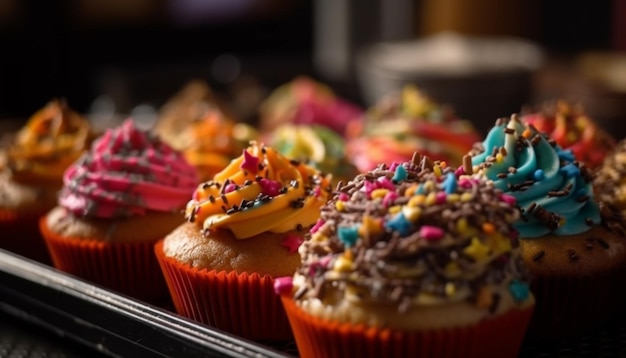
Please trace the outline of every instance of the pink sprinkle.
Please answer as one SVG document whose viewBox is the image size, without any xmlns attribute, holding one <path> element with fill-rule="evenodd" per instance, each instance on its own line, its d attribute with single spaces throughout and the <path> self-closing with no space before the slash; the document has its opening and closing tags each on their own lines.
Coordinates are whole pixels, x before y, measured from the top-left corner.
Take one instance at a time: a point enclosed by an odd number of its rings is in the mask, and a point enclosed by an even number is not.
<svg viewBox="0 0 626 358">
<path fill-rule="evenodd" d="M 341 192 L 338 197 L 339 200 L 342 201 L 347 201 L 351 198 L 345 193 Z"/>
<path fill-rule="evenodd" d="M 470 179 L 468 178 L 462 178 L 458 181 L 458 185 L 463 188 L 468 189 L 472 187 L 472 183 Z"/>
<path fill-rule="evenodd" d="M 285 294 L 291 293 L 293 289 L 293 278 L 289 276 L 285 276 L 287 277 L 279 277 L 274 279 L 274 289 L 275 293 L 280 295 Z"/>
<path fill-rule="evenodd" d="M 194 201 L 198 201 L 199 199 L 199 195 L 200 195 L 198 190 L 197 190 L 193 192 L 192 196 L 192 200 Z"/>
<path fill-rule="evenodd" d="M 394 161 L 394 163 L 393 161 L 389 168 L 390 171 L 395 171 L 398 166 L 400 165 L 399 163 Z"/>
<path fill-rule="evenodd" d="M 297 252 L 299 247 L 304 241 L 302 237 L 298 235 L 290 234 L 288 234 L 281 242 L 281 246 L 286 247 L 291 254 L 292 252 L 292 254 Z"/>
<path fill-rule="evenodd" d="M 232 183 L 231 183 L 227 185 L 224 190 L 225 193 L 229 193 L 236 190 L 239 187 L 236 184 Z"/>
<path fill-rule="evenodd" d="M 311 235 L 312 234 L 317 232 L 322 226 L 325 223 L 323 219 L 319 218 L 317 221 L 314 225 L 310 230 Z"/>
<path fill-rule="evenodd" d="M 383 199 L 383 205 L 386 207 L 391 206 L 389 205 L 393 204 L 394 200 L 398 198 L 399 195 L 394 191 L 391 191 L 386 194 L 385 195 Z"/>
<path fill-rule="evenodd" d="M 254 156 L 250 154 L 244 149 L 243 152 L 244 159 L 241 165 L 240 166 L 241 169 L 246 170 L 252 173 L 254 173 L 258 172 L 258 165 L 260 161 L 259 158 Z"/>
<path fill-rule="evenodd" d="M 313 189 L 313 193 L 314 197 L 319 197 L 321 194 L 321 188 L 318 186 L 317 186 Z"/>
<path fill-rule="evenodd" d="M 420 236 L 426 240 L 431 241 L 437 241 L 443 238 L 444 234 L 444 230 L 438 227 L 425 225 L 420 228 Z"/>
<path fill-rule="evenodd" d="M 363 188 L 368 197 L 370 197 L 371 194 L 377 187 L 376 183 L 365 180 Z"/>
<path fill-rule="evenodd" d="M 381 177 L 377 179 L 377 180 L 380 185 L 380 187 L 391 190 L 395 190 L 395 186 L 394 185 L 390 179 L 386 177 Z"/>
<path fill-rule="evenodd" d="M 435 199 L 437 204 L 442 204 L 446 202 L 447 198 L 447 196 L 445 192 L 438 192 L 436 195 Z"/>
<path fill-rule="evenodd" d="M 516 203 L 516 198 L 511 195 L 507 194 L 503 194 L 499 197 L 502 201 L 508 203 L 506 204 L 515 205 Z"/>
<path fill-rule="evenodd" d="M 319 260 L 319 264 L 323 267 L 325 268 L 328 267 L 329 264 L 332 259 L 332 257 L 330 256 L 325 256 Z"/>
<path fill-rule="evenodd" d="M 458 167 L 455 171 L 455 176 L 459 177 L 461 175 L 465 174 L 464 169 L 461 165 L 460 167 Z"/>
<path fill-rule="evenodd" d="M 262 193 L 271 197 L 272 197 L 276 196 L 280 194 L 280 190 L 282 187 L 281 183 L 271 180 L 263 178 L 259 182 L 260 187 L 261 185 L 261 189 Z"/>
<path fill-rule="evenodd" d="M 308 272 L 309 276 L 313 276 L 315 275 L 317 270 L 319 269 L 323 269 L 327 268 L 332 259 L 333 258 L 329 255 L 325 256 L 319 260 L 311 263 Z"/>
</svg>

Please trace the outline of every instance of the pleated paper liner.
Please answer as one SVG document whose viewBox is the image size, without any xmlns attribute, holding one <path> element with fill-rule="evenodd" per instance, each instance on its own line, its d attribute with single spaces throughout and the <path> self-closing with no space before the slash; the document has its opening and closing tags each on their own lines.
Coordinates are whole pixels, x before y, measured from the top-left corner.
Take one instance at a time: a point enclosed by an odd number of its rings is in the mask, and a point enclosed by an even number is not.
<svg viewBox="0 0 626 358">
<path fill-rule="evenodd" d="M 157 261 L 154 255 L 154 245 L 156 241 L 135 243 L 111 243 L 93 240 L 58 236 L 48 228 L 44 217 L 40 221 L 40 228 L 52 258 L 53 264 L 57 269 L 118 292 L 150 303 L 160 304 L 169 301 L 169 296 L 166 284 Z"/>
<path fill-rule="evenodd" d="M 188 318 L 219 329 L 251 340 L 262 341 L 281 341 L 293 339 L 290 327 L 279 297 L 275 293 L 273 287 L 273 278 L 267 275 L 230 272 L 201 269 L 197 269 L 165 256 L 163 252 L 163 242 L 161 239 L 155 247 L 155 252 L 164 274 L 177 313 Z"/>
<path fill-rule="evenodd" d="M 570 277 L 535 277 L 531 286 L 531 290 L 535 296 L 536 302 L 535 312 L 528 333 L 528 340 L 533 341 L 560 341 L 575 339 L 600 327 L 618 314 L 622 314 L 625 298 L 624 278 L 626 274 L 622 268 L 601 275 Z"/>
<path fill-rule="evenodd" d="M 517 357 L 520 348 L 533 311 L 532 307 L 522 310 L 513 310 L 490 319 L 482 321 L 471 326 L 427 331 L 405 331 L 333 322 L 310 315 L 296 305 L 291 297 L 283 296 L 281 298 L 292 328 L 301 358 L 334 357 L 357 357 L 361 358 L 398 357 L 430 357 L 447 358 L 458 357 L 469 358 L 502 357 Z"/>
<path fill-rule="evenodd" d="M 52 262 L 46 246 L 38 226 L 39 219 L 48 212 L 45 210 L 29 210 L 29 211 L 4 208 L 0 208 L 0 248 L 39 262 L 50 265 Z"/>
</svg>

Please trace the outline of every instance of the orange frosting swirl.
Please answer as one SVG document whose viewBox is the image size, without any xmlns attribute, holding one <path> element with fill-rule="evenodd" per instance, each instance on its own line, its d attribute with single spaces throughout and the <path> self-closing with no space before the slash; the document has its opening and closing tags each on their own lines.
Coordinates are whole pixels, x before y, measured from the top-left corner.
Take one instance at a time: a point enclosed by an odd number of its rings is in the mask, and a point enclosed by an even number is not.
<svg viewBox="0 0 626 358">
<path fill-rule="evenodd" d="M 20 182 L 32 182 L 62 184 L 63 173 L 84 151 L 89 145 L 94 136 L 89 123 L 86 118 L 69 108 L 63 100 L 52 100 L 43 108 L 33 114 L 24 127 L 17 132 L 12 142 L 4 154 L 6 169 L 11 171 L 13 179 Z"/>
<path fill-rule="evenodd" d="M 330 192 L 330 175 L 324 175 L 312 167 L 286 158 L 273 149 L 252 141 L 250 146 L 212 179 L 200 185 L 194 193 L 191 201 L 187 205 L 185 219 L 198 224 L 206 235 L 212 230 L 223 229 L 230 230 L 237 239 L 249 238 L 264 232 L 280 233 L 312 226 L 319 217 L 320 208 L 326 203 Z"/>
</svg>

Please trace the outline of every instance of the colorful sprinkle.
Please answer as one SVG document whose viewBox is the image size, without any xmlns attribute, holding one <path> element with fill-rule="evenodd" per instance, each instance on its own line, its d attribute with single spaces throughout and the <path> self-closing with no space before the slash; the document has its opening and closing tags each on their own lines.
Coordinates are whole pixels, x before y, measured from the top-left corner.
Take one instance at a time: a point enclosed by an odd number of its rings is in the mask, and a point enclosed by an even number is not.
<svg viewBox="0 0 626 358">
<path fill-rule="evenodd" d="M 542 169 L 538 169 L 534 171 L 533 175 L 533 179 L 537 181 L 540 181 L 544 179 L 545 175 L 543 170 Z"/>
<path fill-rule="evenodd" d="M 580 171 L 578 167 L 572 163 L 568 163 L 559 169 L 560 173 L 565 175 L 567 178 L 571 178 L 580 175 Z"/>
<path fill-rule="evenodd" d="M 305 241 L 303 239 L 301 236 L 293 234 L 287 234 L 285 238 L 281 241 L 281 246 L 286 247 L 290 253 L 296 253 L 301 244 Z"/>
<path fill-rule="evenodd" d="M 515 205 L 517 201 L 515 197 L 511 195 L 507 194 L 502 194 L 500 197 L 501 200 L 506 203 L 510 205 Z"/>
<path fill-rule="evenodd" d="M 237 190 L 238 187 L 237 184 L 233 183 L 229 183 L 224 189 L 224 193 L 229 193 L 233 191 Z"/>
<path fill-rule="evenodd" d="M 443 238 L 444 234 L 444 230 L 438 227 L 425 225 L 420 228 L 420 236 L 426 240 L 431 241 L 437 241 Z"/>
<path fill-rule="evenodd" d="M 402 213 L 406 218 L 406 219 L 412 222 L 416 222 L 419 218 L 421 215 L 422 210 L 418 207 L 410 207 L 406 206 L 402 208 Z"/>
<path fill-rule="evenodd" d="M 391 206 L 394 202 L 399 196 L 395 191 L 390 191 L 384 196 L 383 201 L 383 205 L 386 206 Z"/>
<path fill-rule="evenodd" d="M 255 173 L 258 172 L 258 166 L 260 162 L 259 158 L 252 155 L 246 150 L 244 148 L 243 153 L 244 158 L 242 163 L 240 166 L 240 168 L 251 173 Z"/>
<path fill-rule="evenodd" d="M 456 176 L 452 173 L 448 173 L 445 179 L 442 184 L 445 193 L 450 194 L 455 192 L 457 188 L 457 183 Z"/>
<path fill-rule="evenodd" d="M 350 198 L 350 196 L 345 193 L 341 192 L 338 196 L 338 200 L 343 201 L 348 201 Z"/>
<path fill-rule="evenodd" d="M 272 180 L 263 178 L 258 182 L 261 188 L 262 193 L 271 197 L 274 197 L 280 194 L 280 191 L 282 187 L 281 183 L 277 181 Z"/>
<path fill-rule="evenodd" d="M 275 293 L 280 295 L 283 294 L 287 294 L 292 292 L 293 288 L 293 279 L 290 275 L 285 277 L 279 277 L 274 279 L 274 289 Z"/>
<path fill-rule="evenodd" d="M 391 190 L 395 190 L 395 186 L 391 180 L 386 177 L 379 177 L 377 181 L 381 188 L 385 188 Z"/>
<path fill-rule="evenodd" d="M 557 151 L 557 154 L 560 160 L 562 160 L 572 163 L 570 162 L 574 162 L 576 159 L 571 149 L 565 149 L 567 150 L 563 150 Z"/>
<path fill-rule="evenodd" d="M 438 204 L 443 204 L 447 202 L 447 197 L 446 193 L 442 192 L 438 192 L 435 196 L 435 203 Z"/>
<path fill-rule="evenodd" d="M 395 172 L 392 178 L 392 181 L 397 182 L 398 182 L 402 181 L 406 179 L 408 174 L 407 173 L 406 169 L 402 165 L 398 165 L 396 169 L 395 167 Z"/>
<path fill-rule="evenodd" d="M 382 228 L 381 221 L 373 218 L 368 215 L 364 215 L 362 220 L 362 224 L 360 225 L 358 230 L 358 234 L 363 237 L 375 236 L 379 234 L 383 231 Z"/>
<path fill-rule="evenodd" d="M 337 230 L 337 234 L 339 239 L 343 242 L 345 246 L 349 247 L 354 245 L 359 237 L 358 232 L 358 226 L 340 226 Z"/>
<path fill-rule="evenodd" d="M 490 252 L 490 248 L 482 243 L 477 237 L 473 237 L 469 246 L 464 249 L 464 253 L 469 256 L 473 258 L 477 261 L 482 261 L 489 257 Z"/>
<path fill-rule="evenodd" d="M 316 222 L 310 230 L 310 233 L 313 234 L 317 232 L 323 225 L 326 222 L 321 218 L 316 221 Z"/>
<path fill-rule="evenodd" d="M 486 222 L 482 224 L 482 230 L 485 234 L 490 235 L 494 234 L 496 230 L 494 225 L 492 223 Z"/>
<path fill-rule="evenodd" d="M 508 287 L 511 294 L 514 300 L 518 302 L 522 302 L 528 299 L 530 292 L 529 288 L 527 284 L 518 280 L 513 280 Z"/>
<path fill-rule="evenodd" d="M 401 213 L 396 215 L 388 221 L 385 225 L 386 228 L 399 232 L 401 236 L 407 236 L 411 231 L 412 223 Z"/>
</svg>

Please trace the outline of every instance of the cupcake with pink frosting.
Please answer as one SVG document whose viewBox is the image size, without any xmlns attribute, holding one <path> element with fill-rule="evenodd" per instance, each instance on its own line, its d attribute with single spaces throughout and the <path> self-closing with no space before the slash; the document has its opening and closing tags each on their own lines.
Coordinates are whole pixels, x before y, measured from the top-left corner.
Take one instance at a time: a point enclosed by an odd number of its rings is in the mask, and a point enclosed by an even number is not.
<svg viewBox="0 0 626 358">
<path fill-rule="evenodd" d="M 181 212 L 198 183 L 198 176 L 195 168 L 186 162 L 183 155 L 162 142 L 158 137 L 137 128 L 132 120 L 128 119 L 121 126 L 107 131 L 93 143 L 92 148 L 65 171 L 63 179 L 64 185 L 59 194 L 58 205 L 40 219 L 40 227 L 56 268 L 127 295 L 154 302 L 167 298 L 167 289 L 153 252 L 153 245 L 185 220 Z"/>
</svg>

